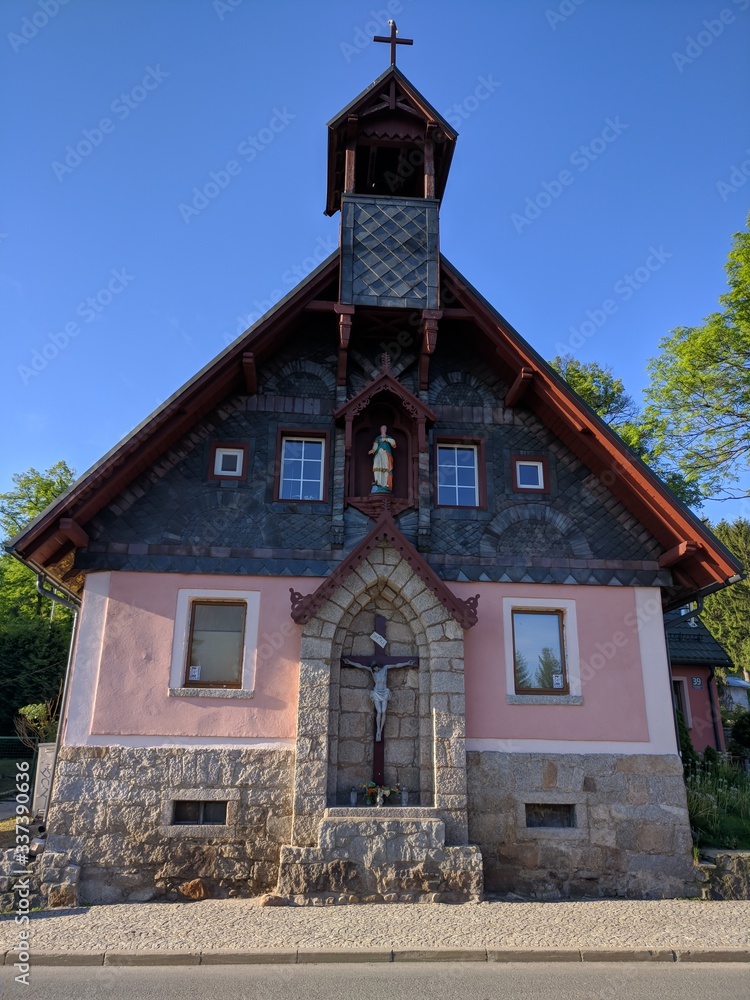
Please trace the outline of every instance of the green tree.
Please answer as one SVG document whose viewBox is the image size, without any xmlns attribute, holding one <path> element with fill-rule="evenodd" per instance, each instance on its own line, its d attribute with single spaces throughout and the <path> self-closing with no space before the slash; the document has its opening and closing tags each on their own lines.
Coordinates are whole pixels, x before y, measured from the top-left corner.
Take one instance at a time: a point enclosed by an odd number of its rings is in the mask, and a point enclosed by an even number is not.
<svg viewBox="0 0 750 1000">
<path fill-rule="evenodd" d="M 622 380 L 614 376 L 611 367 L 600 365 L 596 362 L 580 362 L 571 355 L 555 356 L 550 363 L 572 388 L 621 438 L 628 447 L 658 475 L 665 484 L 682 502 L 694 507 L 700 507 L 702 500 L 702 485 L 695 477 L 691 478 L 664 460 L 657 418 L 654 413 L 641 413 L 631 397 L 626 393 Z"/>
<path fill-rule="evenodd" d="M 520 649 L 516 649 L 514 666 L 515 672 L 515 682 L 517 690 L 530 688 L 534 685 L 529 671 L 527 659 Z"/>
<path fill-rule="evenodd" d="M 561 666 L 560 661 L 551 647 L 544 647 L 539 655 L 539 665 L 536 675 L 536 686 L 540 688 L 549 689 L 554 689 L 554 676 L 561 673 Z"/>
<path fill-rule="evenodd" d="M 56 697 L 64 671 L 70 642 L 72 613 L 39 595 L 36 590 L 36 575 L 10 555 L 0 557 L 0 688 L 4 692 L 0 702 L 0 733 L 10 735 L 13 731 L 13 719 L 19 708 L 30 703 L 40 703 Z M 34 469 L 13 476 L 14 489 L 0 496 L 0 530 L 6 537 L 15 535 L 40 513 L 73 482 L 76 473 L 64 462 L 58 462 L 44 473 Z"/>
<path fill-rule="evenodd" d="M 709 315 L 701 326 L 677 328 L 660 342 L 661 353 L 648 364 L 652 382 L 647 390 L 648 410 L 659 451 L 689 477 L 705 484 L 706 494 L 718 499 L 750 495 L 750 489 L 740 487 L 739 478 L 750 470 L 750 231 L 735 233 L 726 268 L 730 290 L 719 298 L 722 309 Z"/>
<path fill-rule="evenodd" d="M 610 366 L 602 366 L 595 362 L 581 362 L 572 355 L 568 354 L 553 358 L 551 364 L 579 396 L 606 422 L 613 426 L 634 421 L 638 417 L 637 408 L 632 398 L 626 392 L 622 380 L 615 377 Z"/>
<path fill-rule="evenodd" d="M 750 670 L 750 581 L 745 579 L 706 598 L 702 618 L 708 628 L 726 650 L 737 670 Z M 711 529 L 721 542 L 742 562 L 746 569 L 750 569 L 750 521 L 740 518 L 733 522 L 722 521 Z"/>
</svg>

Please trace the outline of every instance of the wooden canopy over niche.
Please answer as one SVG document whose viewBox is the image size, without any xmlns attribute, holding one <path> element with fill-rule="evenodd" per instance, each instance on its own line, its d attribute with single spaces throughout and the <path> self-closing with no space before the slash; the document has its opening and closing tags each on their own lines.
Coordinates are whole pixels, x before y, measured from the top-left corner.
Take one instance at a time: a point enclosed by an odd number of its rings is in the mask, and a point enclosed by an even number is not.
<svg viewBox="0 0 750 1000">
<path fill-rule="evenodd" d="M 386 505 L 393 515 L 417 504 L 419 481 L 419 455 L 427 448 L 427 425 L 434 423 L 436 415 L 388 372 L 383 372 L 334 413 L 335 419 L 345 427 L 345 502 L 371 516 L 376 516 Z M 370 493 L 372 482 L 372 459 L 368 452 L 383 423 L 388 427 L 389 434 L 395 441 L 393 494 Z"/>
</svg>

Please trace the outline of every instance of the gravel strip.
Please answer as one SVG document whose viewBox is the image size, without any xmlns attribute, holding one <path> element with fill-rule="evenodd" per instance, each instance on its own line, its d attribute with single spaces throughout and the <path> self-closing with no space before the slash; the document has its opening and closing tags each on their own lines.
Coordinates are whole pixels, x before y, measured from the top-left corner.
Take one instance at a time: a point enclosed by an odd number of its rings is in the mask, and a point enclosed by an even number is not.
<svg viewBox="0 0 750 1000">
<path fill-rule="evenodd" d="M 234 899 L 179 903 L 107 905 L 30 914 L 31 948 L 39 952 L 61 951 L 262 949 L 421 948 L 561 948 L 712 949 L 750 947 L 750 901 L 730 902 L 683 900 L 649 901 L 612 900 L 550 903 L 494 902 L 456 906 L 395 904 L 310 907 L 260 907 L 252 900 Z M 17 945 L 17 928 L 11 915 L 0 918 L 0 953 Z"/>
</svg>

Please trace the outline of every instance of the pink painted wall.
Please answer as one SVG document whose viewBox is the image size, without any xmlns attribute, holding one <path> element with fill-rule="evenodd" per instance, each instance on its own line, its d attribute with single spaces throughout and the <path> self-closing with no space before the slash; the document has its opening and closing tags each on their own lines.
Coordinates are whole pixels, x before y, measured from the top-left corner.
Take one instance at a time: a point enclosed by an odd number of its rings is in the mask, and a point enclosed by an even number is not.
<svg viewBox="0 0 750 1000">
<path fill-rule="evenodd" d="M 708 678 L 710 671 L 708 667 L 692 666 L 688 667 L 678 666 L 672 666 L 672 677 L 681 677 L 687 680 L 688 695 L 692 722 L 690 734 L 693 745 L 697 751 L 703 752 L 708 745 L 723 752 L 724 748 L 723 732 L 720 722 L 718 727 L 720 739 L 720 746 L 716 747 L 716 739 L 712 720 L 708 686 Z M 703 685 L 702 689 L 693 689 L 691 681 L 693 677 L 702 677 Z M 718 714 L 719 708 L 719 703 L 714 681 L 712 682 L 714 701 Z"/>
<path fill-rule="evenodd" d="M 92 734 L 193 736 L 235 738 L 291 738 L 295 737 L 299 654 L 301 629 L 290 618 L 289 587 L 307 592 L 312 589 L 310 579 L 294 578 L 211 576 L 112 572 L 92 726 Z M 178 589 L 244 590 L 261 592 L 254 698 L 248 699 L 168 697 Z"/>
<path fill-rule="evenodd" d="M 95 735 L 174 736 L 221 738 L 291 738 L 295 737 L 300 639 L 301 628 L 290 621 L 289 586 L 309 594 L 320 581 L 310 578 L 230 577 L 112 572 L 90 733 Z M 453 583 L 450 588 L 462 599 L 480 592 L 479 623 L 465 633 L 467 737 L 476 739 L 647 742 L 649 738 L 633 589 L 626 588 Z M 168 696 L 178 589 L 254 590 L 261 592 L 259 638 L 254 697 L 249 700 Z M 502 602 L 503 597 L 575 600 L 582 671 L 583 705 L 507 705 Z M 647 668 L 667 671 L 662 652 Z"/>
<path fill-rule="evenodd" d="M 462 599 L 479 592 L 479 621 L 465 635 L 466 726 L 468 739 L 533 739 L 585 741 L 649 741 L 634 593 L 633 589 L 612 587 L 526 585 L 487 583 L 453 583 L 450 588 Z M 502 601 L 503 597 L 576 600 L 583 705 L 507 705 Z M 666 659 L 646 666 L 664 672 L 664 685 L 668 682 Z"/>
</svg>

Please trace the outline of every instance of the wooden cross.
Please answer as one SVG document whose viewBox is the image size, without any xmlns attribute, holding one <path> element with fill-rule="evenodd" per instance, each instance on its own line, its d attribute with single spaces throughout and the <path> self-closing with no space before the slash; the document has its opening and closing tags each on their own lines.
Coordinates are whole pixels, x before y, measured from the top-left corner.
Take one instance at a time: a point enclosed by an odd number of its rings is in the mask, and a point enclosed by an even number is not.
<svg viewBox="0 0 750 1000">
<path fill-rule="evenodd" d="M 390 62 L 390 66 L 396 66 L 396 47 L 398 44 L 413 45 L 413 40 L 397 38 L 398 31 L 395 21 L 389 20 L 390 36 L 374 36 L 373 41 L 378 42 L 389 43 L 391 51 Z"/>
<path fill-rule="evenodd" d="M 340 663 L 371 671 L 375 687 L 369 692 L 376 709 L 374 723 L 373 756 L 373 783 L 381 786 L 385 784 L 384 776 L 385 740 L 383 732 L 388 700 L 391 694 L 387 687 L 387 673 L 389 669 L 419 664 L 419 658 L 398 659 L 388 656 L 386 649 L 387 644 L 386 635 L 387 622 L 383 615 L 375 615 L 375 630 L 371 637 L 375 646 L 373 654 L 365 657 L 343 657 Z"/>
</svg>

